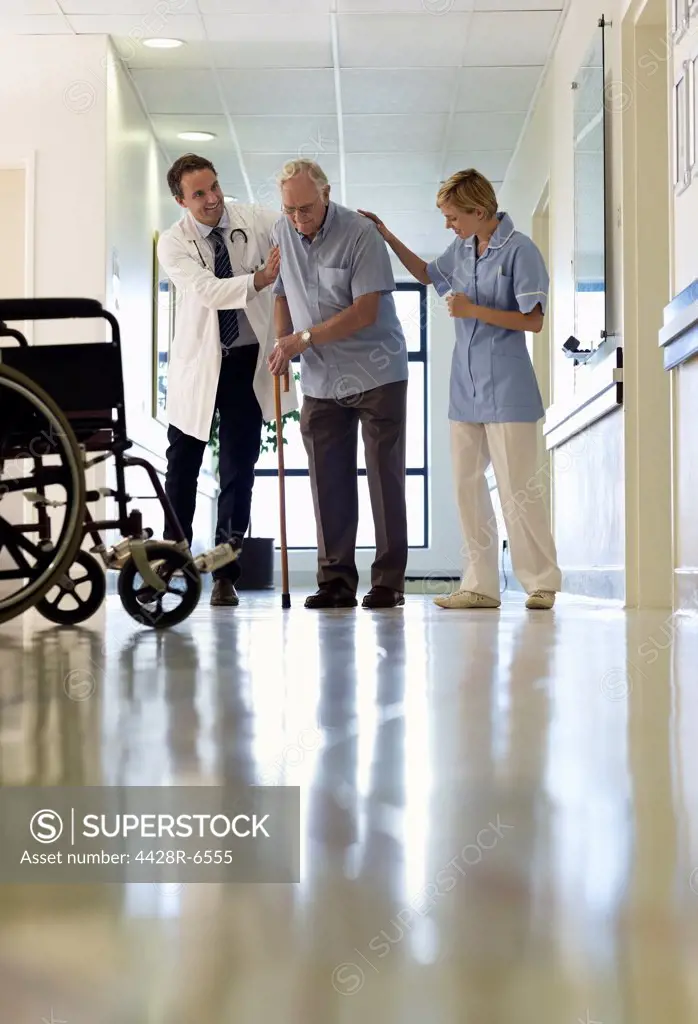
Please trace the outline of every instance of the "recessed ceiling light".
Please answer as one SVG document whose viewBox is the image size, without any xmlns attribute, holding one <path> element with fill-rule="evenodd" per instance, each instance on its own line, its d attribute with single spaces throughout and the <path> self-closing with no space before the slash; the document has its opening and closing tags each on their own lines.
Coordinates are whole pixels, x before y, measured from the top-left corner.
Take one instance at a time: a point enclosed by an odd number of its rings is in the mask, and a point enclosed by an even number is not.
<svg viewBox="0 0 698 1024">
<path fill-rule="evenodd" d="M 143 40 L 143 45 L 152 48 L 158 48 L 165 49 L 176 48 L 185 44 L 182 40 L 171 38 L 151 38 Z"/>
<path fill-rule="evenodd" d="M 228 195 L 227 195 L 225 196 L 224 197 L 224 201 L 227 202 L 237 202 L 237 197 Z"/>
<path fill-rule="evenodd" d="M 178 133 L 178 138 L 191 141 L 208 141 L 216 138 L 215 134 L 209 132 L 193 131 L 187 131 L 185 132 Z"/>
</svg>

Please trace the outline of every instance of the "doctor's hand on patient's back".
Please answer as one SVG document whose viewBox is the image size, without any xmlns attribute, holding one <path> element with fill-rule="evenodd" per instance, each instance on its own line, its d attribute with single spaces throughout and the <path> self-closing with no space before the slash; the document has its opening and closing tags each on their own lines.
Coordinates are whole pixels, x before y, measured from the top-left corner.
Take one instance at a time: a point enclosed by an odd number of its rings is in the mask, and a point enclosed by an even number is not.
<svg viewBox="0 0 698 1024">
<path fill-rule="evenodd" d="M 278 247 L 273 247 L 269 252 L 264 268 L 256 272 L 254 278 L 255 287 L 258 292 L 271 285 L 275 282 L 278 276 L 280 268 L 280 252 Z"/>
</svg>

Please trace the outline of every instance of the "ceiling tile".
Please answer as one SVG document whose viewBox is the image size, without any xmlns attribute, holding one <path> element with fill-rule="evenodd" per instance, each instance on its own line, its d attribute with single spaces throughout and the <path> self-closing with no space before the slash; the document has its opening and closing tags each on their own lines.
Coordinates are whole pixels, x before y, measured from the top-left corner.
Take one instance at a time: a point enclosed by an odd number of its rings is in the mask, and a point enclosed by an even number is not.
<svg viewBox="0 0 698 1024">
<path fill-rule="evenodd" d="M 70 26 L 60 14 L 10 15 L 0 14 L 0 35 L 8 37 L 15 35 L 44 35 L 71 34 Z"/>
<path fill-rule="evenodd" d="M 492 181 L 497 180 L 503 180 L 511 159 L 513 150 L 469 151 L 450 151 L 447 155 L 443 171 L 445 178 L 458 171 L 473 167 Z"/>
<path fill-rule="evenodd" d="M 385 214 L 415 210 L 432 211 L 436 209 L 436 195 L 439 188 L 435 185 L 420 185 L 414 186 L 392 185 L 377 186 L 369 185 L 350 185 L 347 190 L 347 203 L 353 208 L 361 208 L 375 212 L 381 217 Z"/>
<path fill-rule="evenodd" d="M 328 14 L 332 8 L 332 0 L 198 0 L 198 5 L 202 14 L 225 14 L 264 15 L 285 16 L 293 14 L 323 13 Z"/>
<path fill-rule="evenodd" d="M 537 65 L 545 64 L 556 26 L 560 16 L 558 11 L 513 11 L 498 13 L 474 13 L 472 17 L 463 63 L 467 66 L 482 67 Z"/>
<path fill-rule="evenodd" d="M 48 15 L 56 14 L 57 9 L 54 0 L 14 0 L 13 5 L 14 15 L 25 16 Z"/>
<path fill-rule="evenodd" d="M 190 40 L 182 47 L 175 49 L 154 49 L 143 46 L 141 42 L 132 37 L 115 35 L 111 37 L 121 57 L 130 68 L 165 70 L 169 71 L 182 69 L 201 70 L 214 66 L 218 68 L 235 65 L 230 52 L 232 43 L 226 42 L 208 42 L 204 39 Z"/>
<path fill-rule="evenodd" d="M 230 56 L 233 62 L 230 66 L 245 68 L 285 67 L 300 68 L 332 67 L 331 33 L 329 16 L 308 14 L 284 15 L 273 16 L 204 15 L 207 36 L 211 39 L 230 42 Z"/>
<path fill-rule="evenodd" d="M 196 15 L 174 15 L 170 17 L 151 18 L 119 13 L 104 15 L 78 15 L 70 16 L 69 21 L 76 33 L 84 34 L 110 35 L 120 38 L 126 50 L 127 60 L 129 50 L 134 53 L 142 39 L 154 36 L 166 38 L 178 38 L 184 40 L 200 40 L 205 38 L 201 21 Z"/>
<path fill-rule="evenodd" d="M 434 16 L 443 16 L 453 11 L 467 12 L 473 10 L 475 0 L 337 0 L 337 10 L 341 12 L 386 14 L 391 13 L 418 14 L 427 13 Z"/>
<path fill-rule="evenodd" d="M 206 116 L 189 115 L 179 116 L 154 114 L 151 118 L 156 134 L 172 161 L 184 153 L 193 152 L 212 160 L 221 179 L 233 178 L 239 174 L 239 166 L 226 119 L 221 116 L 210 115 Z M 177 134 L 182 131 L 210 131 L 217 137 L 208 141 L 196 141 L 179 139 Z"/>
<path fill-rule="evenodd" d="M 450 149 L 461 149 L 466 142 L 471 145 L 473 150 L 512 149 L 517 145 L 526 114 L 522 113 L 461 113 L 454 116 L 448 141 Z"/>
<path fill-rule="evenodd" d="M 334 114 L 336 109 L 333 71 L 324 69 L 246 70 L 220 70 L 219 77 L 228 109 L 232 116 L 240 114 L 302 114 L 308 116 L 320 114 Z"/>
<path fill-rule="evenodd" d="M 241 149 L 253 152 L 272 153 L 290 151 L 300 158 L 320 160 L 323 153 L 334 153 L 338 151 L 336 118 L 319 116 L 315 118 L 297 117 L 237 117 L 234 123 Z"/>
<path fill-rule="evenodd" d="M 474 0 L 474 10 L 481 12 L 524 11 L 561 11 L 563 7 L 563 0 Z"/>
<path fill-rule="evenodd" d="M 161 36 L 164 25 L 176 15 L 188 15 L 197 16 L 196 0 L 163 0 L 159 3 L 148 0 L 60 0 L 60 6 L 66 15 L 95 15 L 108 16 L 116 14 L 142 16 L 141 26 L 144 30 L 143 38 Z"/>
<path fill-rule="evenodd" d="M 179 71 L 147 70 L 134 69 L 132 75 L 150 114 L 199 114 L 203 110 L 212 114 L 224 114 L 216 86 L 214 75 L 208 70 L 183 70 Z"/>
<path fill-rule="evenodd" d="M 398 185 L 402 184 L 411 185 L 425 184 L 434 185 L 438 182 L 441 170 L 441 152 L 429 152 L 359 153 L 346 155 L 346 167 L 347 181 L 354 185 Z"/>
<path fill-rule="evenodd" d="M 340 63 L 343 68 L 433 67 L 460 66 L 471 15 L 450 13 L 444 17 L 434 17 L 423 11 L 419 14 L 394 14 L 382 15 L 360 14 L 343 14 L 339 16 L 339 41 Z"/>
<path fill-rule="evenodd" d="M 409 116 L 397 115 L 391 116 L 347 115 L 344 119 L 345 150 L 353 153 L 423 151 L 429 152 L 441 149 L 447 120 L 445 114 L 429 116 Z"/>
<path fill-rule="evenodd" d="M 439 113 L 449 110 L 456 81 L 456 68 L 430 69 L 417 68 L 408 70 L 372 70 L 350 69 L 341 71 L 342 108 L 345 114 L 388 114 L 393 113 L 406 114 Z"/>
<path fill-rule="evenodd" d="M 275 183 L 276 179 L 284 164 L 298 158 L 298 153 L 290 150 L 285 152 L 273 153 L 256 153 L 243 150 L 243 160 L 250 179 L 258 183 L 271 181 Z M 315 160 L 322 168 L 329 179 L 338 181 L 340 176 L 340 162 L 337 153 L 319 152 L 308 152 L 306 158 Z"/>
<path fill-rule="evenodd" d="M 466 112 L 487 112 L 491 111 L 512 112 L 527 112 L 543 69 L 535 66 L 528 67 L 474 68 L 462 68 L 458 74 L 458 95 L 455 110 Z"/>
</svg>

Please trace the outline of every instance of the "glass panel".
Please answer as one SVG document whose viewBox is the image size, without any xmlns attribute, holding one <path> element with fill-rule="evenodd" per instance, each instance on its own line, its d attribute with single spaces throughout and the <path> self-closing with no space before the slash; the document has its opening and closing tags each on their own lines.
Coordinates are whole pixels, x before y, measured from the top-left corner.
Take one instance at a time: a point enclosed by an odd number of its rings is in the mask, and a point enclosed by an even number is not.
<svg viewBox="0 0 698 1024">
<path fill-rule="evenodd" d="M 425 363 L 412 360 L 408 365 L 409 374 L 407 400 L 407 434 L 406 449 L 407 469 L 424 469 L 424 436 L 425 428 L 424 385 Z M 357 464 L 360 469 L 366 469 L 365 455 L 360 425 Z"/>
<path fill-rule="evenodd" d="M 408 290 L 397 290 L 393 293 L 397 312 L 406 340 L 408 351 L 417 352 L 421 351 L 420 310 L 420 292 L 417 288 Z"/>
<path fill-rule="evenodd" d="M 594 348 L 601 343 L 606 328 L 605 307 L 605 186 L 604 178 L 605 156 L 604 121 L 604 29 L 600 27 L 576 76 L 574 96 L 574 186 L 575 232 L 574 268 L 575 284 L 575 333 L 582 349 Z"/>
<path fill-rule="evenodd" d="M 283 425 L 284 449 L 284 463 L 286 469 L 308 469 L 308 461 L 300 430 L 300 423 L 296 420 L 286 420 Z M 276 450 L 269 445 L 269 438 L 273 436 L 268 430 L 268 426 L 264 424 L 262 434 L 262 445 L 268 444 L 270 450 L 261 452 L 256 468 L 262 470 L 278 470 L 278 458 Z M 302 397 L 297 383 L 298 393 L 302 403 Z"/>
<path fill-rule="evenodd" d="M 425 430 L 424 387 L 425 363 L 413 361 L 409 363 L 409 381 L 407 399 L 407 423 L 406 460 L 407 468 L 424 468 L 424 446 Z"/>
<path fill-rule="evenodd" d="M 289 547 L 316 547 L 317 543 L 314 513 L 309 477 L 293 477 L 286 479 L 286 505 L 287 537 Z M 259 537 L 275 537 L 277 548 L 280 543 L 278 477 L 261 477 L 256 480 L 253 495 L 251 519 L 253 535 Z M 408 537 L 410 546 L 422 546 L 424 542 L 424 499 L 425 477 L 408 477 L 406 483 L 406 494 L 408 513 Z M 375 536 L 367 478 L 361 476 L 358 480 L 359 508 L 359 525 L 357 537 L 357 546 L 375 547 Z"/>
<path fill-rule="evenodd" d="M 289 547 L 316 547 L 317 541 L 313 505 L 309 477 L 287 477 L 285 482 L 287 539 Z M 278 476 L 272 477 L 260 477 L 256 479 L 253 494 L 251 517 L 253 535 L 259 537 L 274 537 L 278 547 L 280 543 L 279 514 L 279 495 Z"/>
</svg>

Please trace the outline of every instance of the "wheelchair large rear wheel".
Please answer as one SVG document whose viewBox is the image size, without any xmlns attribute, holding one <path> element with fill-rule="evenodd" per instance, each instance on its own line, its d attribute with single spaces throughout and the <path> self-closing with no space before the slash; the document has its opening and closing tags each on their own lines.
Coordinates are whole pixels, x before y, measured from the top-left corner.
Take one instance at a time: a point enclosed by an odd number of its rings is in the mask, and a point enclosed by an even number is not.
<svg viewBox="0 0 698 1024">
<path fill-rule="evenodd" d="M 74 560 L 82 542 L 85 511 L 85 481 L 83 457 L 69 422 L 53 399 L 25 375 L 0 363 L 0 624 L 33 608 Z"/>
</svg>

